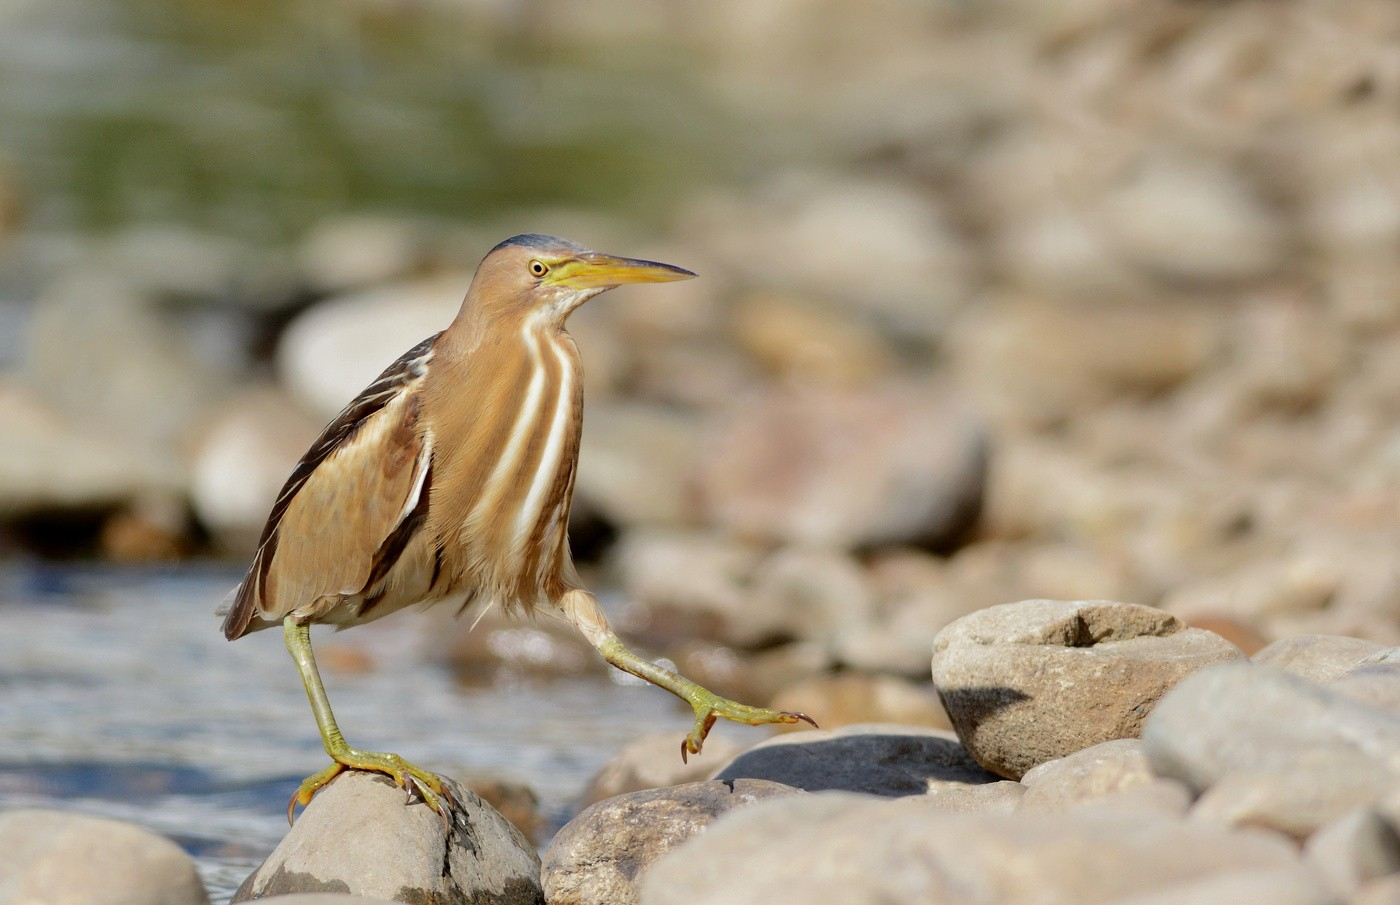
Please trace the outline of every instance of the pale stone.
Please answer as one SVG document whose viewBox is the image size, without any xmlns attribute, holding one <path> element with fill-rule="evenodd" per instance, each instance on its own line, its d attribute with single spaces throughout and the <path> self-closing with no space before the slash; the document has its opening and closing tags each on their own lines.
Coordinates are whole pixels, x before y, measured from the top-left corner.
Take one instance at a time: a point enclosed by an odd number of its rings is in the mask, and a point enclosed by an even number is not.
<svg viewBox="0 0 1400 905">
<path fill-rule="evenodd" d="M 1244 657 L 1238 649 L 1212 633 L 1190 628 L 1167 613 L 1144 606 L 1103 601 L 1056 601 L 1038 600 L 991 607 L 958 620 L 938 634 L 934 644 L 933 677 L 948 713 L 965 747 L 984 767 L 1009 778 L 1019 778 L 1034 766 L 1108 740 L 1136 737 L 1158 699 L 1182 678 L 1207 665 Z"/>
<path fill-rule="evenodd" d="M 645 736 L 627 744 L 609 759 L 593 777 L 581 798 L 582 805 L 587 806 L 599 801 L 632 792 L 680 785 L 705 780 L 714 770 L 715 764 L 728 762 L 743 750 L 742 746 L 714 734 L 706 740 L 702 757 L 691 757 L 684 761 L 678 756 L 679 736 L 677 732 L 663 732 Z"/>
</svg>

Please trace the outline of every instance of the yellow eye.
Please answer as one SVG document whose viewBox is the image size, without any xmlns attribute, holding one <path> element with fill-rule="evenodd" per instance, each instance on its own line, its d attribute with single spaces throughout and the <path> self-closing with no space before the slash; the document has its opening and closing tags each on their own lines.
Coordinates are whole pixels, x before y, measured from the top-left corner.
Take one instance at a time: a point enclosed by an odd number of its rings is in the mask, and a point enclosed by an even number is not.
<svg viewBox="0 0 1400 905">
<path fill-rule="evenodd" d="M 532 274 L 537 277 L 541 277 L 547 273 L 550 267 L 538 260 L 532 260 L 529 265 L 529 269 Z"/>
</svg>

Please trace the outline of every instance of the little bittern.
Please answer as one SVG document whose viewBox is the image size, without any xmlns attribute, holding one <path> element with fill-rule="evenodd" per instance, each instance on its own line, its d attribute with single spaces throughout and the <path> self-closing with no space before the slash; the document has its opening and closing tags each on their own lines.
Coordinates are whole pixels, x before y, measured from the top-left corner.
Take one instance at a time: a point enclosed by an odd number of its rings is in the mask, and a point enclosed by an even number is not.
<svg viewBox="0 0 1400 905">
<path fill-rule="evenodd" d="M 556 611 L 575 626 L 611 665 L 668 690 L 692 706 L 696 721 L 681 745 L 682 755 L 697 753 L 718 717 L 749 724 L 811 722 L 804 714 L 754 708 L 723 698 L 627 649 L 613 632 L 595 597 L 583 588 L 571 560 L 567 527 L 578 456 L 583 403 L 579 352 L 564 328 L 568 315 L 588 299 L 617 285 L 685 280 L 695 274 L 671 265 L 605 255 L 557 237 L 523 234 L 500 243 L 482 261 L 456 317 L 446 329 L 408 350 L 340 413 L 298 463 L 273 505 L 249 570 L 232 596 L 222 630 L 230 640 L 281 622 L 288 650 L 297 664 L 332 765 L 303 781 L 289 804 L 289 816 L 345 768 L 383 772 L 443 814 L 441 779 L 393 754 L 362 751 L 348 746 L 334 719 L 309 643 L 311 623 L 357 626 L 411 605 L 497 606 L 514 613 Z"/>
</svg>

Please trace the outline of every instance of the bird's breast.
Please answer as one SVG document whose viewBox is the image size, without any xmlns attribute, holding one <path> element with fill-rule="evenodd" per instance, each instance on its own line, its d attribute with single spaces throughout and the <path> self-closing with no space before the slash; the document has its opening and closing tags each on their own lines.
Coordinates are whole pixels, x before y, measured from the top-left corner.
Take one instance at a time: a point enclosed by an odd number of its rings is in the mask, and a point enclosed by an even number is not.
<svg viewBox="0 0 1400 905">
<path fill-rule="evenodd" d="M 514 336 L 477 346 L 450 381 L 453 391 L 430 406 L 435 478 L 429 519 L 445 559 L 458 581 L 480 585 L 504 604 L 532 605 L 539 597 L 552 597 L 562 572 L 569 572 L 566 530 L 582 420 L 581 370 L 575 346 L 565 333 L 524 324 Z"/>
</svg>

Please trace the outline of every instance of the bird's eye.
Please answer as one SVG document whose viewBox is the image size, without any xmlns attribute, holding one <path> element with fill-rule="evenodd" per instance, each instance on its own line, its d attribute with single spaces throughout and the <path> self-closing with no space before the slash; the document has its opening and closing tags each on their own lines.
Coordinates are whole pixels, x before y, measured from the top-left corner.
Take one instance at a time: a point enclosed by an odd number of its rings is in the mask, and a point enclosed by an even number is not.
<svg viewBox="0 0 1400 905">
<path fill-rule="evenodd" d="M 532 260 L 529 265 L 529 269 L 532 274 L 537 277 L 541 277 L 547 273 L 550 267 L 538 260 Z"/>
</svg>

